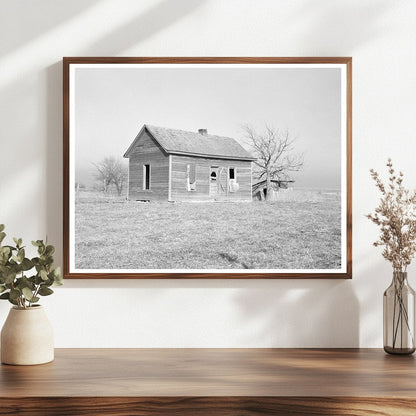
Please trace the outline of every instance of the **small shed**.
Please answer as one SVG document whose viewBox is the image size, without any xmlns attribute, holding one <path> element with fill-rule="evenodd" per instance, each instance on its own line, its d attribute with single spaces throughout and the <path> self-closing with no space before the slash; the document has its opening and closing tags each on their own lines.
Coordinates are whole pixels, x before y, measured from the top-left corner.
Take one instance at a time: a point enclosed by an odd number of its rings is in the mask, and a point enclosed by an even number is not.
<svg viewBox="0 0 416 416">
<path fill-rule="evenodd" d="M 129 159 L 128 198 L 132 200 L 149 201 L 252 201 L 252 162 L 257 159 L 250 154 L 233 138 L 208 134 L 207 129 L 201 129 L 197 132 L 193 132 L 153 126 L 145 124 L 123 156 Z"/>
<path fill-rule="evenodd" d="M 267 184 L 266 180 L 262 180 L 257 182 L 252 185 L 252 194 L 254 199 L 261 200 L 265 200 L 267 197 Z M 292 180 L 283 180 L 271 179 L 271 183 L 273 194 L 271 200 L 276 200 L 279 189 L 288 189 L 289 185 L 290 184 L 295 182 Z"/>
</svg>

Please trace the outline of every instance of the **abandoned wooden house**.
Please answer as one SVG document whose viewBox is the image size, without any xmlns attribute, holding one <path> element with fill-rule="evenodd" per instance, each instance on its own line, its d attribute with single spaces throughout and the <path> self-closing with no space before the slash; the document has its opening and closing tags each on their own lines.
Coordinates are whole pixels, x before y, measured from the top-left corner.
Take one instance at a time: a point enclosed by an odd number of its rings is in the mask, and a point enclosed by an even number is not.
<svg viewBox="0 0 416 416">
<path fill-rule="evenodd" d="M 132 200 L 149 201 L 252 201 L 252 163 L 255 159 L 234 139 L 227 137 L 222 137 L 209 134 L 206 129 L 200 129 L 197 133 L 152 126 L 146 124 L 142 128 L 124 155 L 129 161 L 128 199 Z"/>
</svg>

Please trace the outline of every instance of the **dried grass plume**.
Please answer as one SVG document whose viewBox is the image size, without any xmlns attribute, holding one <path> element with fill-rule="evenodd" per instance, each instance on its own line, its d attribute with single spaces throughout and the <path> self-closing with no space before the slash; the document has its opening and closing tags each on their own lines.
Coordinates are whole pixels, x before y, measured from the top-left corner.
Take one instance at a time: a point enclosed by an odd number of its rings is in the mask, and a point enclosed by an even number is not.
<svg viewBox="0 0 416 416">
<path fill-rule="evenodd" d="M 411 191 L 403 186 L 403 172 L 396 173 L 391 160 L 389 157 L 387 165 L 389 176 L 388 183 L 384 185 L 375 169 L 370 170 L 371 176 L 382 195 L 378 206 L 373 213 L 365 216 L 380 227 L 380 235 L 378 240 L 372 244 L 375 246 L 385 246 L 382 254 L 385 259 L 392 263 L 394 271 L 405 272 L 416 253 L 416 190 Z"/>
</svg>

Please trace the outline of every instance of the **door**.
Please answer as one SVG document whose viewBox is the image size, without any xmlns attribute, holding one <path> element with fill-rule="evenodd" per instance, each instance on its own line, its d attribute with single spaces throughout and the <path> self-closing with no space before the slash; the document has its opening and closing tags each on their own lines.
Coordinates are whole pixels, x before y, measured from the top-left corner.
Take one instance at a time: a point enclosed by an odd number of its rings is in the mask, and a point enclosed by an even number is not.
<svg viewBox="0 0 416 416">
<path fill-rule="evenodd" d="M 210 196 L 216 197 L 218 194 L 218 167 L 210 167 Z"/>
</svg>

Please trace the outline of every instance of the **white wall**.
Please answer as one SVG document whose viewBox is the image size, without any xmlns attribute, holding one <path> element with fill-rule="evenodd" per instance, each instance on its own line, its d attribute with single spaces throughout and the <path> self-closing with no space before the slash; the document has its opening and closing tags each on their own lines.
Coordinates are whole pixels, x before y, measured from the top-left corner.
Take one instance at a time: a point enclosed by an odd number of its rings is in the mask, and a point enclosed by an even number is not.
<svg viewBox="0 0 416 416">
<path fill-rule="evenodd" d="M 416 65 L 416 2 L 393 0 L 228 0 L 198 1 L 194 0 L 126 1 L 108 0 L 0 0 L 0 221 L 5 223 L 10 234 L 23 237 L 27 241 L 47 235 L 58 247 L 58 263 L 61 259 L 62 223 L 62 72 L 61 57 L 67 56 L 353 56 L 353 139 L 354 273 L 352 281 L 296 280 L 261 281 L 207 280 L 69 281 L 43 302 L 56 330 L 56 347 L 378 347 L 382 345 L 382 293 L 391 278 L 390 267 L 371 244 L 376 236 L 376 228 L 363 217 L 376 205 L 377 195 L 367 173 L 370 166 L 381 170 L 388 155 L 404 170 L 408 186 L 416 187 L 415 153 Z M 5 320 L 9 305 L 5 301 L 0 306 L 0 325 Z M 416 288 L 416 270 L 413 266 L 410 280 Z"/>
</svg>

